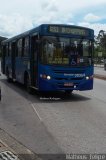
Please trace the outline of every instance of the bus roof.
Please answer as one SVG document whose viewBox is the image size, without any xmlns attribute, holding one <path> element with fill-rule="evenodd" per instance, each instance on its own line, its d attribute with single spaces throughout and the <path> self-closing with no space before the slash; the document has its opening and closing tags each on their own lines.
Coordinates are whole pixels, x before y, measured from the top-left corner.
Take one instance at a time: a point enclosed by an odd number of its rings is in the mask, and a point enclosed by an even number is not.
<svg viewBox="0 0 106 160">
<path fill-rule="evenodd" d="M 37 27 L 22 33 L 13 37 L 3 41 L 3 43 L 5 43 L 16 40 L 22 37 L 25 37 L 32 34 L 36 32 L 36 33 L 40 33 L 42 28 L 45 28 L 43 27 L 47 28 L 49 26 L 53 26 L 66 27 L 70 27 L 77 28 L 81 29 L 90 30 L 93 32 L 94 32 L 93 29 L 92 29 L 85 27 L 73 25 L 63 24 L 42 24 Z"/>
</svg>

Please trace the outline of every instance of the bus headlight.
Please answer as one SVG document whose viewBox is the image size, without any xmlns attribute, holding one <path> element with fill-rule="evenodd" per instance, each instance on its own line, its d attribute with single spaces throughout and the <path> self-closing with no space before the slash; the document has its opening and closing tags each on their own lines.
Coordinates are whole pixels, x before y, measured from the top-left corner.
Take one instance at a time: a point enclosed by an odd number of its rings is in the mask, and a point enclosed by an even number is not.
<svg viewBox="0 0 106 160">
<path fill-rule="evenodd" d="M 93 75 L 91 76 L 86 76 L 86 80 L 93 79 Z"/>
<path fill-rule="evenodd" d="M 40 74 L 40 76 L 43 80 L 44 79 L 50 80 L 51 78 L 52 77 L 48 75 L 48 76 L 45 74 Z"/>
<path fill-rule="evenodd" d="M 93 75 L 91 76 L 86 76 L 86 80 L 88 80 L 93 79 Z"/>
<path fill-rule="evenodd" d="M 87 75 L 86 80 L 89 80 L 89 77 Z"/>
<path fill-rule="evenodd" d="M 47 76 L 47 79 L 50 80 L 52 78 L 49 76 Z"/>
</svg>

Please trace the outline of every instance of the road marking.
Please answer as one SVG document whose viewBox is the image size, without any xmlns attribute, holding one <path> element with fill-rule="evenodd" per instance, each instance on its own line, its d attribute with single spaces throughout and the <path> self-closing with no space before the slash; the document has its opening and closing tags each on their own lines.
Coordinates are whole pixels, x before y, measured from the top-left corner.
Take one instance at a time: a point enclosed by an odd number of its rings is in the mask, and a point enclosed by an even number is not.
<svg viewBox="0 0 106 160">
<path fill-rule="evenodd" d="M 34 111 L 37 115 L 40 121 L 42 122 L 42 118 L 41 118 L 34 105 L 35 104 L 31 104 L 32 107 Z"/>
<path fill-rule="evenodd" d="M 18 156 L 17 156 L 10 151 L 4 151 L 0 153 L 0 160 L 19 160 Z"/>
</svg>

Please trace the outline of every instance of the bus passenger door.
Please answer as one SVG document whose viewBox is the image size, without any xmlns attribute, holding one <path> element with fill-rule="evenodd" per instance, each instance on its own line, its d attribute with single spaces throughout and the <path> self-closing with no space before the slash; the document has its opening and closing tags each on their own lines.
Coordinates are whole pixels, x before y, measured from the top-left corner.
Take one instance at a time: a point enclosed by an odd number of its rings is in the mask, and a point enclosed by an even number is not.
<svg viewBox="0 0 106 160">
<path fill-rule="evenodd" d="M 36 41 L 38 38 L 37 34 L 36 36 L 32 36 L 31 39 L 31 61 L 30 65 L 31 73 L 31 85 L 37 88 L 38 88 L 38 59 L 37 61 L 38 57 L 37 55 L 38 53 L 38 49 Z"/>
<path fill-rule="evenodd" d="M 12 65 L 12 78 L 15 79 L 16 79 L 15 72 L 15 63 L 16 51 L 16 42 L 13 42 L 11 48 L 12 46 L 12 57 L 11 55 L 12 61 L 11 59 Z"/>
</svg>

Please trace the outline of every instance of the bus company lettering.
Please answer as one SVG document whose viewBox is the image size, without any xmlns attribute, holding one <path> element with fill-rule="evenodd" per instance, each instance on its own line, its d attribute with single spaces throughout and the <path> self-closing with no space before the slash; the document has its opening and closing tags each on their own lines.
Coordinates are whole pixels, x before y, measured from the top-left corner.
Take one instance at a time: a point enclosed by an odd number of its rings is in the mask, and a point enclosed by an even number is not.
<svg viewBox="0 0 106 160">
<path fill-rule="evenodd" d="M 55 26 L 50 26 L 49 29 L 50 32 L 54 33 L 58 33 L 69 34 L 78 35 L 82 35 L 83 36 L 88 34 L 88 32 L 84 29 L 77 28 L 73 27 L 69 27 Z"/>
<path fill-rule="evenodd" d="M 68 28 L 62 27 L 62 31 L 61 29 L 62 33 L 70 34 L 74 34 L 77 35 L 75 34 L 81 35 L 85 35 L 86 34 L 85 30 L 73 28 L 70 28 L 66 27 Z"/>
<path fill-rule="evenodd" d="M 64 76 L 68 76 L 77 77 L 85 77 L 85 73 L 81 74 L 70 74 L 64 73 Z"/>
</svg>

